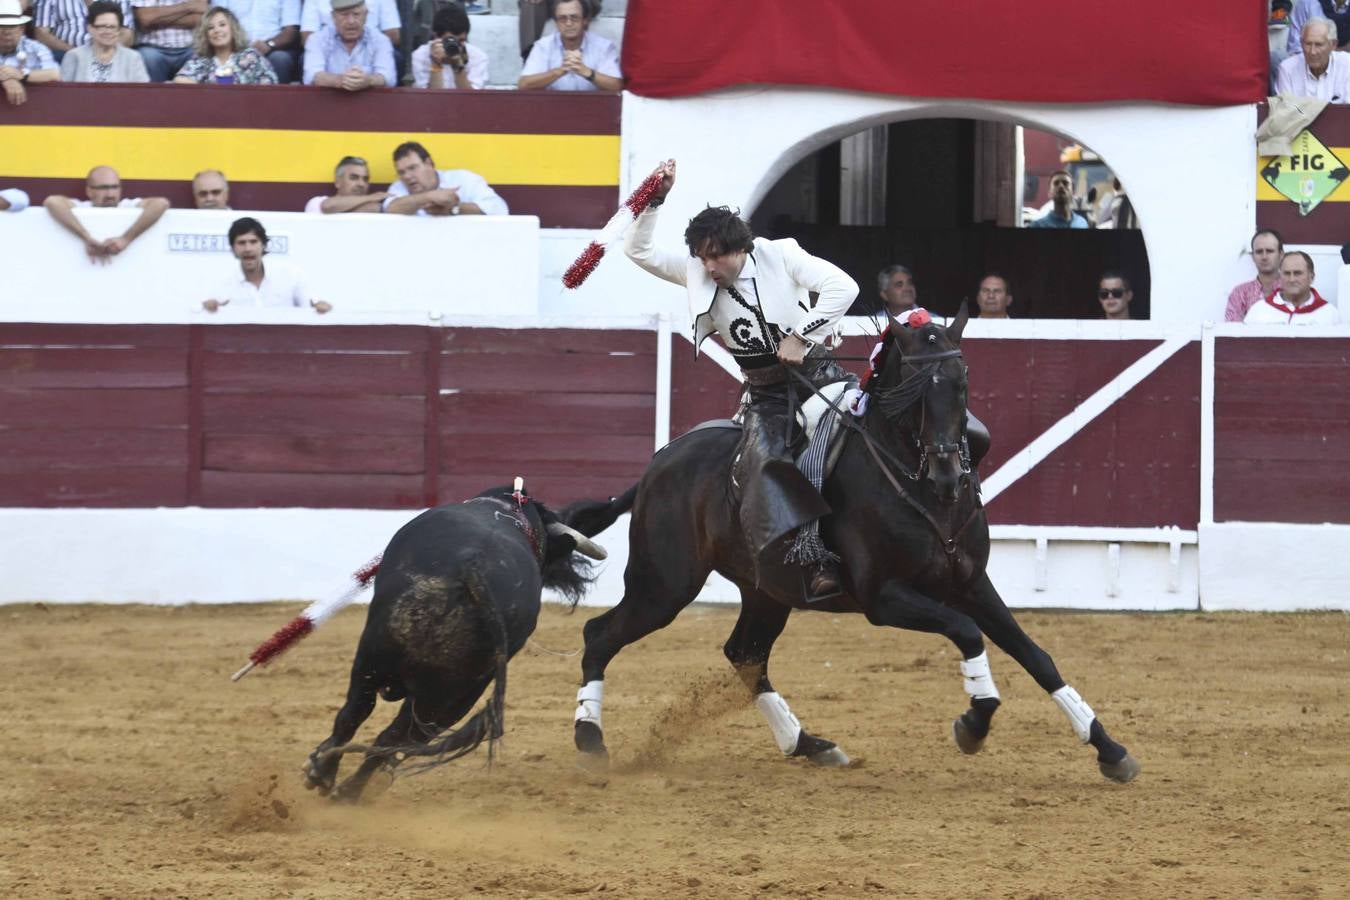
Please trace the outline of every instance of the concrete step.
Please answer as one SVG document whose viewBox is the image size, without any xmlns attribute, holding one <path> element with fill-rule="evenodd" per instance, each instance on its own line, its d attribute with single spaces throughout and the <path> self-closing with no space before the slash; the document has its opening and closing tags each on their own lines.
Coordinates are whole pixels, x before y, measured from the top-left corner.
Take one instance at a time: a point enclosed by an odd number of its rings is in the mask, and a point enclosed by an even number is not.
<svg viewBox="0 0 1350 900">
<path fill-rule="evenodd" d="M 518 19 L 514 15 L 471 16 L 469 42 L 477 46 L 489 55 L 489 87 L 515 87 L 523 65 L 519 49 Z M 596 33 L 611 40 L 622 50 L 623 19 L 618 18 L 599 18 L 590 25 Z M 554 29 L 551 23 L 545 28 L 545 34 L 551 33 Z"/>
</svg>

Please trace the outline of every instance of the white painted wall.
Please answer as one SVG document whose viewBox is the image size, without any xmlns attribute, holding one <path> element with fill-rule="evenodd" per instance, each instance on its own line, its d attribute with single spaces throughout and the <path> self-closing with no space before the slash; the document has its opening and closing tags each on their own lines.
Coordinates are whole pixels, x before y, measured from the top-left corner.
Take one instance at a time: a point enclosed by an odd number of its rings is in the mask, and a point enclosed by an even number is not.
<svg viewBox="0 0 1350 900">
<path fill-rule="evenodd" d="M 277 248 L 274 254 L 304 272 L 310 291 L 341 311 L 532 315 L 537 312 L 539 226 L 537 217 L 421 217 L 254 212 Z M 6 261 L 5 290 L 0 292 L 0 321 L 103 321 L 148 322 L 180 321 L 185 315 L 202 313 L 200 304 L 238 267 L 225 242 L 230 223 L 247 212 L 172 210 L 107 266 L 89 262 L 80 243 L 40 208 L 0 216 L 0 242 Z M 96 238 L 120 235 L 139 213 L 133 209 L 79 209 L 76 214 Z M 231 305 L 215 317 L 224 320 L 244 314 Z"/>
</svg>

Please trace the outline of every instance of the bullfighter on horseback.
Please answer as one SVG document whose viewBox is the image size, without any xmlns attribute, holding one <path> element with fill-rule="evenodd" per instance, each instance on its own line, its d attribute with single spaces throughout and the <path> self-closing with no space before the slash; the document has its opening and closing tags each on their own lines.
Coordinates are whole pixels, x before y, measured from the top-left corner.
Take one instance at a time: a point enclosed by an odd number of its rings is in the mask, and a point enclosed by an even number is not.
<svg viewBox="0 0 1350 900">
<path fill-rule="evenodd" d="M 795 240 L 755 238 L 748 224 L 728 207 L 708 207 L 692 218 L 684 234 L 689 254 L 666 252 L 654 246 L 652 239 L 660 206 L 675 182 L 675 161 L 670 159 L 656 168 L 662 180 L 651 202 L 628 233 L 625 246 L 628 257 L 649 273 L 687 288 L 695 349 L 715 330 L 740 365 L 750 396 L 743 414 L 743 436 L 732 475 L 741 499 L 740 528 L 755 555 L 757 570 L 768 547 L 798 528 L 797 536 L 787 550 L 785 562 L 801 564 L 807 572 L 811 599 L 822 599 L 840 592 L 836 556 L 828 551 L 810 524 L 830 511 L 816 486 L 794 465 L 788 442 L 790 407 L 808 391 L 787 370 L 794 366 L 817 387 L 850 378 L 823 345 L 860 290 L 854 280 L 838 267 L 803 250 Z M 818 301 L 812 307 L 807 292 L 818 292 Z"/>
</svg>

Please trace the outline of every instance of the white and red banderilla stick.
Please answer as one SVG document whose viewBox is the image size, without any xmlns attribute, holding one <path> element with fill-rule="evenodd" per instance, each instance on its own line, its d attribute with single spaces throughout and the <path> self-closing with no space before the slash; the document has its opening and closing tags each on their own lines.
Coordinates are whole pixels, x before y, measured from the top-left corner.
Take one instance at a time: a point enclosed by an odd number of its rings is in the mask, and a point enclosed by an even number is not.
<svg viewBox="0 0 1350 900">
<path fill-rule="evenodd" d="M 378 571 L 382 557 L 377 556 L 352 575 L 354 584 L 336 598 L 318 601 L 310 605 L 294 619 L 257 647 L 250 656 L 248 663 L 231 676 L 231 682 L 237 682 L 257 665 L 264 665 L 291 647 L 342 608 L 353 603 L 369 585 Z"/>
<path fill-rule="evenodd" d="M 570 290 L 580 286 L 594 270 L 604 256 L 607 245 L 619 239 L 636 218 L 647 209 L 661 184 L 663 176 L 659 171 L 653 173 L 641 182 L 615 214 L 566 271 L 562 278 L 564 286 Z"/>
</svg>

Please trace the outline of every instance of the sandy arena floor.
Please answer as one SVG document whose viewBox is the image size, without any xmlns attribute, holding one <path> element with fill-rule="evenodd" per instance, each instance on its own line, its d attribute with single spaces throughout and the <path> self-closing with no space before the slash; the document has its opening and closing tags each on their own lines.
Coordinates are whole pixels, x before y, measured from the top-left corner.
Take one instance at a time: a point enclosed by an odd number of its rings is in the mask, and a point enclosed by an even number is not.
<svg viewBox="0 0 1350 900">
<path fill-rule="evenodd" d="M 735 621 L 733 608 L 691 607 L 672 627 L 621 653 L 608 672 L 605 720 L 614 765 L 606 782 L 589 781 L 575 768 L 570 726 L 580 661 L 547 653 L 577 649 L 586 610 L 545 609 L 532 646 L 511 663 L 505 744 L 492 771 L 478 754 L 422 776 L 401 779 L 367 805 L 337 806 L 300 789 L 299 767 L 328 730 L 342 696 L 365 608 L 349 609 L 281 660 L 233 685 L 227 679 L 255 645 L 299 611 L 296 604 L 169 608 L 19 605 L 0 608 L 7 775 L 0 784 L 0 894 L 4 897 L 639 897 L 1350 897 L 1350 615 L 1108 615 L 1023 613 L 1020 620 L 1145 768 L 1127 787 L 1105 781 L 1052 702 L 1000 651 L 989 651 L 1005 701 L 984 754 L 963 758 L 948 737 L 949 722 L 965 705 L 953 648 L 940 638 L 872 628 L 860 617 L 797 613 L 777 647 L 770 673 L 809 730 L 838 741 L 861 764 L 830 772 L 781 758 L 758 714 L 730 684 L 720 648 Z M 395 708 L 382 703 L 359 737 L 371 737 Z"/>
</svg>

